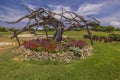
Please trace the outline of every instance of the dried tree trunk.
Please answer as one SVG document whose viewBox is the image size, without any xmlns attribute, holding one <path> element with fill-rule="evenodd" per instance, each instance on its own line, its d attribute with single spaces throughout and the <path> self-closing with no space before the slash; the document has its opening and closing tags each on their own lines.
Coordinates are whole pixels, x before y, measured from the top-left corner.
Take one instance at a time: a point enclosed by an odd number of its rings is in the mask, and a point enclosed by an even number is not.
<svg viewBox="0 0 120 80">
<path fill-rule="evenodd" d="M 56 31 L 54 35 L 54 41 L 58 42 L 62 40 L 62 36 L 64 32 L 64 28 L 60 26 L 59 26 L 57 27 L 56 27 L 55 31 L 56 29 Z"/>
<path fill-rule="evenodd" d="M 88 25 L 86 25 L 86 27 L 89 37 L 91 45 L 93 45 L 93 42 L 91 34 L 89 30 Z"/>
<path fill-rule="evenodd" d="M 13 31 L 14 35 L 15 36 L 18 43 L 19 47 L 21 46 L 20 42 L 16 33 L 16 31 Z"/>
<path fill-rule="evenodd" d="M 48 39 L 48 35 L 45 25 L 44 28 L 46 35 L 47 40 Z"/>
</svg>

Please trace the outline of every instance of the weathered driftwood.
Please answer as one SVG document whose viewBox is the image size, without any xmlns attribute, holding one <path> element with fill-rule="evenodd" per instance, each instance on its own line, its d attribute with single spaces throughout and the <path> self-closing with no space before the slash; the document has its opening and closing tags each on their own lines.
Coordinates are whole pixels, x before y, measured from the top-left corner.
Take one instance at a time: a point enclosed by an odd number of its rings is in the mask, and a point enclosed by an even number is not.
<svg viewBox="0 0 120 80">
<path fill-rule="evenodd" d="M 93 40 L 92 42 L 91 34 L 89 30 L 88 26 L 93 26 L 100 25 L 100 22 L 93 17 L 90 16 L 90 18 L 91 18 L 95 21 L 93 22 L 92 22 L 84 18 L 84 17 L 77 14 L 71 11 L 67 11 L 62 9 L 62 13 L 59 13 L 59 14 L 48 10 L 44 8 L 39 8 L 39 9 L 35 11 L 31 9 L 27 6 L 23 4 L 24 7 L 28 10 L 29 14 L 30 15 L 26 15 L 22 17 L 14 22 L 8 22 L 6 23 L 13 24 L 17 23 L 21 21 L 22 21 L 22 20 L 27 18 L 29 20 L 27 24 L 24 28 L 19 31 L 16 32 L 15 35 L 12 36 L 12 38 L 14 37 L 18 38 L 16 36 L 22 32 L 23 32 L 29 29 L 37 26 L 38 27 L 34 30 L 36 31 L 39 27 L 47 25 L 53 26 L 56 31 L 53 38 L 54 38 L 55 41 L 61 41 L 62 39 L 62 35 L 64 32 L 65 31 L 73 28 L 80 27 L 86 27 L 87 31 L 89 35 L 91 44 L 93 45 Z M 55 17 L 56 15 L 62 18 L 59 19 Z M 34 23 L 32 24 L 30 24 L 33 19 L 34 21 Z M 65 16 L 65 14 L 68 14 L 70 17 Z M 81 26 L 81 22 L 85 24 L 83 24 Z M 66 25 L 68 25 L 67 27 L 66 29 Z M 19 39 L 18 42 L 19 44 Z M 47 36 L 47 33 L 46 34 Z"/>
</svg>

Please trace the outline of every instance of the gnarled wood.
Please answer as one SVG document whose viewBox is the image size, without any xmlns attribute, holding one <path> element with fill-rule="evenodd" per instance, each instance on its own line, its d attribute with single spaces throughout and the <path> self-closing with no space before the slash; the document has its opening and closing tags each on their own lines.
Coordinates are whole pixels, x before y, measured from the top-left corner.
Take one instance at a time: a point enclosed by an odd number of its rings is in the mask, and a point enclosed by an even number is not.
<svg viewBox="0 0 120 80">
<path fill-rule="evenodd" d="M 59 13 L 59 14 L 48 10 L 44 8 L 39 8 L 39 9 L 35 11 L 31 9 L 27 6 L 24 4 L 23 6 L 26 8 L 29 13 L 28 15 L 22 17 L 14 22 L 7 22 L 10 24 L 14 24 L 19 22 L 22 21 L 22 20 L 27 18 L 29 20 L 27 26 L 26 26 L 21 30 L 16 32 L 16 35 L 20 34 L 20 33 L 25 31 L 33 27 L 37 26 L 36 30 L 40 27 L 46 25 L 48 25 L 53 26 L 56 31 L 54 35 L 54 40 L 57 41 L 61 41 L 62 39 L 62 35 L 64 32 L 65 31 L 73 28 L 80 27 L 86 27 L 88 33 L 90 38 L 91 44 L 93 44 L 92 37 L 91 39 L 91 34 L 89 30 L 88 26 L 94 26 L 94 24 L 97 25 L 95 24 L 100 24 L 100 22 L 95 19 L 96 18 L 90 16 L 94 21 L 94 23 L 90 23 L 92 22 L 86 19 L 82 16 L 79 15 L 74 12 L 70 11 L 65 11 L 67 10 L 62 9 L 62 13 Z M 31 20 L 34 20 L 34 23 L 32 24 L 30 24 Z M 68 14 L 70 16 L 72 17 L 65 16 L 65 14 Z M 62 18 L 58 19 L 56 16 L 55 18 L 56 15 Z M 69 25 L 66 29 L 66 24 Z M 13 35 L 12 38 L 17 36 Z M 85 24 L 81 25 L 81 22 Z"/>
</svg>

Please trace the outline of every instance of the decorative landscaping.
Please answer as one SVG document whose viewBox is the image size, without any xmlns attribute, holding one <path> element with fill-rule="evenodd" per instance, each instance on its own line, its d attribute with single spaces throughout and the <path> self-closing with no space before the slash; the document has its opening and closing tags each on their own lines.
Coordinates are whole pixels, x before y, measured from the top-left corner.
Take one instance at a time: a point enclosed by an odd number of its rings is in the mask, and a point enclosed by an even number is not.
<svg viewBox="0 0 120 80">
<path fill-rule="evenodd" d="M 23 56 L 21 57 L 25 60 L 35 59 L 34 60 L 48 59 L 56 61 L 65 61 L 69 62 L 73 60 L 81 58 L 81 59 L 85 59 L 84 58 L 91 55 L 92 53 L 93 48 L 86 43 L 86 41 L 82 40 L 74 40 L 69 38 L 67 39 L 62 40 L 64 41 L 59 42 L 55 42 L 51 39 L 41 39 L 37 38 L 39 39 L 28 40 L 30 41 L 26 41 L 22 44 L 24 45 L 22 46 L 17 50 L 17 54 L 19 54 Z"/>
<path fill-rule="evenodd" d="M 98 3 L 94 0 L 88 1 L 77 0 L 77 3 L 71 4 L 72 0 L 67 0 L 62 3 L 62 0 L 56 2 L 51 0 L 45 1 L 39 0 L 35 1 L 29 0 L 29 2 L 17 0 L 17 2 L 10 0 L 6 1 L 2 1 L 0 6 L 1 10 L 0 20 L 2 21 L 0 27 L 0 80 L 120 80 L 120 28 L 119 19 L 117 19 L 119 11 L 115 12 L 115 6 L 119 7 L 117 2 L 113 3 L 102 1 L 102 3 L 98 0 Z M 7 25 L 11 23 L 13 25 Z M 10 6 L 11 2 L 13 4 Z M 22 4 L 22 7 L 19 5 Z M 67 1 L 67 5 L 65 2 Z M 17 3 L 20 2 L 20 4 Z M 109 15 L 106 14 L 109 13 Z"/>
<path fill-rule="evenodd" d="M 108 37 L 103 36 L 93 35 L 92 38 L 94 41 L 104 42 L 105 43 L 109 43 L 113 42 L 116 38 L 112 35 L 111 35 Z M 84 38 L 88 38 L 89 40 L 89 36 L 88 35 L 84 35 Z M 118 37 L 117 40 L 119 39 Z"/>
<path fill-rule="evenodd" d="M 109 34 L 109 38 L 111 38 L 115 41 L 120 41 L 120 34 Z"/>
<path fill-rule="evenodd" d="M 71 60 L 66 60 L 66 62 L 63 61 L 64 59 L 60 62 L 60 59 L 59 61 L 55 61 L 47 59 L 39 59 L 39 61 L 36 57 L 30 56 L 28 56 L 27 60 L 22 60 L 26 58 L 25 57 L 24 51 L 29 52 L 33 52 L 33 50 L 27 49 L 24 48 L 23 43 L 21 47 L 16 50 L 20 51 L 21 49 L 21 54 L 17 54 L 16 56 L 16 52 L 13 53 L 15 50 L 18 45 L 17 44 L 15 45 L 16 47 L 11 47 L 6 49 L 0 50 L 1 51 L 0 54 L 0 80 L 40 80 L 50 80 L 48 79 L 55 80 L 95 80 L 115 80 L 115 79 L 119 80 L 120 78 L 120 53 L 120 42 L 118 41 L 114 43 L 103 43 L 96 41 L 95 41 L 93 46 L 94 48 L 93 53 L 91 56 L 87 57 L 84 58 L 86 59 L 81 59 L 77 58 L 78 60 L 73 59 Z M 65 35 L 70 36 L 74 35 L 77 36 L 81 36 L 79 37 L 75 37 L 67 39 L 62 39 L 65 41 L 63 42 L 73 41 L 73 39 L 79 40 L 81 38 L 83 41 L 82 36 L 87 33 L 84 31 L 85 30 L 78 32 L 73 31 L 69 31 L 65 32 Z M 105 34 L 105 35 L 109 34 L 104 32 L 97 33 L 93 31 L 91 31 L 93 35 L 97 35 L 100 36 Z M 10 40 L 12 40 L 7 37 L 6 36 L 10 36 L 12 34 L 5 34 L 5 37 L 0 37 L 3 41 L 3 38 L 5 39 L 4 42 L 7 38 L 8 42 Z M 87 45 L 89 44 L 89 40 L 87 39 L 83 39 L 86 41 Z M 79 34 L 80 32 L 85 34 Z M 39 52 L 34 51 L 34 52 L 38 53 Z M 72 35 L 69 33 L 73 33 Z M 1 35 L 3 35 L 2 33 Z M 23 52 L 22 50 L 23 48 Z M 49 33 L 50 35 L 50 32 Z"/>
</svg>

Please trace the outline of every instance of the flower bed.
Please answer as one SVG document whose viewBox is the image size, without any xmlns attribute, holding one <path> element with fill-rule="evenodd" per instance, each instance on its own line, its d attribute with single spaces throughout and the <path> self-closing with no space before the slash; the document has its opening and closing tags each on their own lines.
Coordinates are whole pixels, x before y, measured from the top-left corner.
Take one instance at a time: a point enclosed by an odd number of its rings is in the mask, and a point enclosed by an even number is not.
<svg viewBox="0 0 120 80">
<path fill-rule="evenodd" d="M 110 37 L 101 36 L 95 35 L 93 35 L 92 38 L 94 41 L 105 42 L 103 43 L 113 42 L 114 38 Z M 88 38 L 89 40 L 89 36 L 88 35 L 84 35 L 84 38 Z"/>
<path fill-rule="evenodd" d="M 22 54 L 24 59 L 26 60 L 33 59 L 35 60 L 48 59 L 56 61 L 66 61 L 68 62 L 72 60 L 80 58 L 84 59 L 85 57 L 90 56 L 93 49 L 91 46 L 87 45 L 87 43 L 86 42 L 82 40 L 78 40 L 66 39 L 60 42 L 54 42 L 53 40 L 49 39 L 32 39 L 34 40 L 25 41 L 23 45 L 23 46 L 20 47 L 17 51 L 18 54 Z"/>
</svg>

